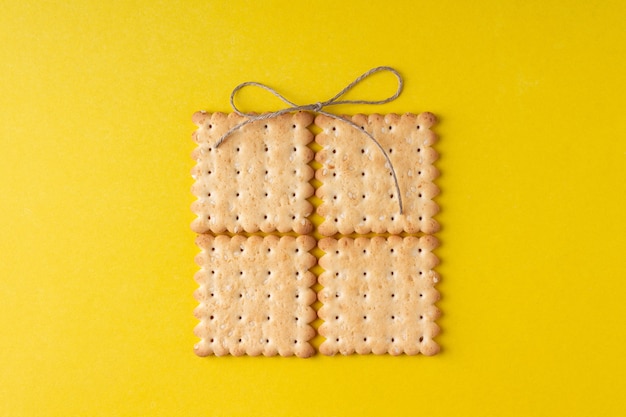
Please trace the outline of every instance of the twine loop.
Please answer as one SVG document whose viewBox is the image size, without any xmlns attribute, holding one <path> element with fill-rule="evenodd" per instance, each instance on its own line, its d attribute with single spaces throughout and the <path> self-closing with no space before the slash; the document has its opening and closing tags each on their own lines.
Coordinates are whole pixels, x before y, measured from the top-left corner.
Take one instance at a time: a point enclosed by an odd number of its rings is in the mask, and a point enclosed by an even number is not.
<svg viewBox="0 0 626 417">
<path fill-rule="evenodd" d="M 400 214 L 404 213 L 401 194 L 399 184 L 395 170 L 387 153 L 380 143 L 368 132 L 364 130 L 353 122 L 326 111 L 323 108 L 334 105 L 357 104 L 377 105 L 387 103 L 393 101 L 401 94 L 403 87 L 403 80 L 400 74 L 393 68 L 385 66 L 379 66 L 371 69 L 358 77 L 334 96 L 328 100 L 305 105 L 299 105 L 289 100 L 272 88 L 264 84 L 256 82 L 245 82 L 240 84 L 233 89 L 230 98 L 230 103 L 235 113 L 241 116 L 247 117 L 247 120 L 234 126 L 221 136 L 215 144 L 215 148 L 218 148 L 228 137 L 241 128 L 246 125 L 257 121 L 271 119 L 287 113 L 301 111 L 309 111 L 327 116 L 336 120 L 346 123 L 365 135 L 375 143 L 384 156 L 389 166 L 394 182 L 397 194 Z M 398 84 L 396 91 L 393 95 L 381 100 L 338 100 L 349 91 L 366 78 L 376 73 L 384 71 L 389 72 L 396 77 Z M 277 111 L 261 114 L 245 113 L 239 110 L 234 101 L 236 94 L 242 89 L 249 86 L 253 86 L 266 90 L 290 106 Z"/>
</svg>

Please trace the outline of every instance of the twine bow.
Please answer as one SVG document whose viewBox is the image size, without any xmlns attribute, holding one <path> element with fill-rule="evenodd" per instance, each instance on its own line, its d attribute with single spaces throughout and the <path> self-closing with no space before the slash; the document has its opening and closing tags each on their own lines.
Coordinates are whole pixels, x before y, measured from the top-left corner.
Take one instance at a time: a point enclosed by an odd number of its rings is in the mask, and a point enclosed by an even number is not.
<svg viewBox="0 0 626 417">
<path fill-rule="evenodd" d="M 394 182 L 398 198 L 399 210 L 401 215 L 403 212 L 403 204 L 398 180 L 394 169 L 390 159 L 387 153 L 378 141 L 372 135 L 350 120 L 345 119 L 329 112 L 325 111 L 324 108 L 332 105 L 361 104 L 375 105 L 388 103 L 396 99 L 401 93 L 403 86 L 403 80 L 400 74 L 395 69 L 385 66 L 381 66 L 369 70 L 354 80 L 333 97 L 325 101 L 304 105 L 299 105 L 289 100 L 272 88 L 261 83 L 255 82 L 245 82 L 235 87 L 232 92 L 230 98 L 230 104 L 236 114 L 247 117 L 247 120 L 234 126 L 221 136 L 215 144 L 216 149 L 233 133 L 246 125 L 257 121 L 271 119 L 287 113 L 299 111 L 309 111 L 326 116 L 345 123 L 351 126 L 366 135 L 378 148 L 384 156 L 389 166 Z M 398 84 L 396 92 L 390 97 L 380 100 L 338 100 L 362 81 L 373 74 L 384 71 L 390 72 L 397 78 Z M 289 107 L 273 112 L 261 114 L 260 115 L 244 113 L 240 111 L 234 102 L 235 95 L 242 89 L 249 86 L 252 86 L 261 88 L 269 92 L 284 102 L 289 105 Z"/>
</svg>

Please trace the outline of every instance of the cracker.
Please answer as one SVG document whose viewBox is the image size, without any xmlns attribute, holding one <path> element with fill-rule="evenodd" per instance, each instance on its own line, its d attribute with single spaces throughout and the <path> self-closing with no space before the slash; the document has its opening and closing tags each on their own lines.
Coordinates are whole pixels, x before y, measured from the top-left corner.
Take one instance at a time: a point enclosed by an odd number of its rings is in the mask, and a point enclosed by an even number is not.
<svg viewBox="0 0 626 417">
<path fill-rule="evenodd" d="M 199 235 L 196 242 L 202 250 L 195 260 L 202 269 L 194 276 L 200 287 L 193 294 L 200 304 L 195 310 L 195 315 L 200 321 L 193 332 L 201 339 L 195 346 L 195 351 L 199 356 L 231 354 L 237 356 L 243 355 L 288 356 L 309 357 L 315 352 L 309 341 L 316 333 L 309 324 L 317 317 L 311 305 L 316 299 L 315 292 L 310 288 L 315 282 L 315 276 L 309 270 L 317 261 L 309 252 L 315 245 L 315 240 L 309 236 L 289 237 L 261 236 L 222 236 Z"/>
<path fill-rule="evenodd" d="M 432 269 L 439 261 L 431 251 L 439 244 L 435 237 L 429 235 L 421 237 L 392 237 L 321 239 L 318 246 L 325 252 L 319 262 L 324 271 L 318 279 L 323 287 L 318 296 L 323 305 L 317 313 L 324 321 L 318 332 L 327 339 L 320 345 L 320 352 L 326 355 L 359 353 L 364 354 L 370 353 L 398 355 L 402 353 L 413 355 L 419 353 L 431 356 L 439 351 L 439 347 L 433 339 L 440 331 L 435 321 L 441 313 L 434 303 L 439 299 L 439 293 L 434 287 L 439 280 L 438 274 Z"/>
<path fill-rule="evenodd" d="M 316 212 L 326 220 L 317 228 L 322 235 L 331 236 L 337 233 L 345 234 L 390 233 L 433 233 L 439 230 L 439 225 L 433 217 L 438 211 L 438 205 L 431 199 L 440 192 L 433 181 L 438 175 L 438 171 L 433 165 L 439 154 L 431 147 L 438 137 L 430 129 L 437 119 L 431 113 L 418 114 L 356 115 L 349 119 L 372 135 L 387 152 L 397 175 L 403 201 L 404 212 L 400 215 L 396 189 L 390 169 L 382 152 L 367 136 L 348 124 L 324 115 L 317 116 L 315 122 L 322 130 L 314 139 L 324 148 L 316 154 L 316 160 L 322 164 L 316 172 L 316 178 L 323 183 L 316 194 L 322 201 Z"/>
<path fill-rule="evenodd" d="M 267 233 L 277 231 L 283 233 L 294 231 L 300 234 L 310 233 L 313 225 L 308 218 L 314 209 L 307 199 L 315 192 L 309 182 L 313 176 L 313 169 L 307 164 L 313 159 L 313 151 L 306 145 L 313 141 L 313 134 L 307 129 L 313 120 L 313 115 L 306 112 L 297 112 L 251 123 L 235 131 L 217 148 L 213 146 L 229 129 L 247 119 L 234 113 L 229 114 L 197 112 L 192 118 L 198 128 L 192 135 L 198 146 L 191 156 L 197 161 L 191 175 L 196 179 L 191 192 L 199 198 L 192 205 L 192 211 L 198 216 L 192 223 L 192 230 L 198 233 L 247 232 L 252 233 L 260 231 Z"/>
</svg>

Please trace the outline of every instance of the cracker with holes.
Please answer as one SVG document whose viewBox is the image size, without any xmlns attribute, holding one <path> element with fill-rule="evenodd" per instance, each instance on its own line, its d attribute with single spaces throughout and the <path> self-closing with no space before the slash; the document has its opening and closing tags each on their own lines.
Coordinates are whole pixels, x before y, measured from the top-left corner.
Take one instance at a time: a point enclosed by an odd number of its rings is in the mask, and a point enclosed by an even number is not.
<svg viewBox="0 0 626 417">
<path fill-rule="evenodd" d="M 315 351 L 308 341 L 316 334 L 310 323 L 317 317 L 311 305 L 316 299 L 315 293 L 310 287 L 315 283 L 315 276 L 309 270 L 317 261 L 309 252 L 315 245 L 315 240 L 309 236 L 289 237 L 261 236 L 242 237 L 200 235 L 196 241 L 202 251 L 195 259 L 202 269 L 194 276 L 199 285 L 194 295 L 200 304 L 195 310 L 195 315 L 200 321 L 194 332 L 201 340 L 195 346 L 195 352 L 200 356 L 244 355 L 287 356 L 310 357 Z"/>
<path fill-rule="evenodd" d="M 235 114 L 197 112 L 192 119 L 198 128 L 192 136 L 198 145 L 192 155 L 196 162 L 192 172 L 195 181 L 191 192 L 198 198 L 192 205 L 192 210 L 198 217 L 192 222 L 192 230 L 198 233 L 247 232 L 295 232 L 301 234 L 309 233 L 313 227 L 308 217 L 314 209 L 307 199 L 315 192 L 309 181 L 313 178 L 313 169 L 307 164 L 313 159 L 313 151 L 307 146 L 314 138 L 308 127 L 313 122 L 313 115 L 306 112 L 291 113 L 248 124 L 236 130 L 216 149 L 215 144 L 228 130 L 247 119 Z"/>
<path fill-rule="evenodd" d="M 427 235 L 419 238 L 398 236 L 366 238 L 344 239 L 323 238 L 318 245 L 325 253 L 320 260 L 320 264 L 325 271 L 319 276 L 319 281 L 324 287 L 318 296 L 323 305 L 317 313 L 324 321 L 318 332 L 327 339 L 320 345 L 320 352 L 326 355 L 364 353 L 399 355 L 403 353 L 410 355 L 418 354 L 431 355 L 439 353 L 439 347 L 433 339 L 440 331 L 435 321 L 441 313 L 434 303 L 440 298 L 435 286 L 440 276 L 432 269 L 439 261 L 432 251 L 438 244 L 436 237 Z"/>
<path fill-rule="evenodd" d="M 433 233 L 439 230 L 439 225 L 433 217 L 439 210 L 433 199 L 439 191 L 433 181 L 438 175 L 438 170 L 432 165 L 439 155 L 432 147 L 437 138 L 431 128 L 437 120 L 431 112 L 418 114 L 356 115 L 348 119 L 357 126 L 323 115 L 316 116 L 315 122 L 322 130 L 314 140 L 324 148 L 316 154 L 316 160 L 322 165 L 316 172 L 316 178 L 323 183 L 316 194 L 322 201 L 316 212 L 326 220 L 318 227 L 321 235 L 330 236 L 335 234 L 400 233 Z M 366 131 L 374 137 L 388 155 L 396 174 L 403 204 L 403 214 L 399 209 L 399 200 L 391 169 L 381 149 L 365 134 L 359 128 Z"/>
</svg>

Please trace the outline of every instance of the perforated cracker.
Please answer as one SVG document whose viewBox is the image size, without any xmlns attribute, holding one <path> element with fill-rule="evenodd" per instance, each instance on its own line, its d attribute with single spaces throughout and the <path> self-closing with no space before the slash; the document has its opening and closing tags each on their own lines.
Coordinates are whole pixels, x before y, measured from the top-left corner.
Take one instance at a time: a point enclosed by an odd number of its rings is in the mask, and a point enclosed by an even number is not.
<svg viewBox="0 0 626 417">
<path fill-rule="evenodd" d="M 435 304 L 440 295 L 434 287 L 440 278 L 433 268 L 439 261 L 431 251 L 437 246 L 437 239 L 432 236 L 406 237 L 390 236 L 392 237 L 322 239 L 318 245 L 325 253 L 318 262 L 325 270 L 319 277 L 320 284 L 324 286 L 318 296 L 323 305 L 317 313 L 324 321 L 318 332 L 327 339 L 320 345 L 320 352 L 326 355 L 359 353 L 364 354 L 370 353 L 398 355 L 402 353 L 413 355 L 419 353 L 431 356 L 439 351 L 439 347 L 433 339 L 440 331 L 435 321 L 441 313 Z"/>
<path fill-rule="evenodd" d="M 355 115 L 350 120 L 373 136 L 387 152 L 397 176 L 404 207 L 403 215 L 399 213 L 398 197 L 390 168 L 383 154 L 373 141 L 353 126 L 323 115 L 316 116 L 315 123 L 323 130 L 314 139 L 324 148 L 316 154 L 316 160 L 322 164 L 316 172 L 316 178 L 323 183 L 316 194 L 322 201 L 316 212 L 326 220 L 319 226 L 319 232 L 327 237 L 339 233 L 343 234 L 391 233 L 433 233 L 439 230 L 439 225 L 433 217 L 438 211 L 438 205 L 431 199 L 440 192 L 433 181 L 438 175 L 438 171 L 433 165 L 439 154 L 431 147 L 438 137 L 429 129 L 436 121 L 435 116 L 430 113 L 421 114 Z"/>
<path fill-rule="evenodd" d="M 192 136 L 198 145 L 192 155 L 196 162 L 191 174 L 196 179 L 191 192 L 199 198 L 192 205 L 192 211 L 198 216 L 193 222 L 191 227 L 196 233 L 249 232 L 296 232 L 304 235 L 312 230 L 312 225 L 308 218 L 314 209 L 307 199 L 313 195 L 314 189 L 309 183 L 314 174 L 308 163 L 313 157 L 313 151 L 307 146 L 313 139 L 313 134 L 306 128 L 312 123 L 313 115 L 306 112 L 298 112 L 251 123 L 236 130 L 216 149 L 215 144 L 228 130 L 247 119 L 234 113 L 229 114 L 197 112 L 192 118 L 198 128 Z"/>
<path fill-rule="evenodd" d="M 309 357 L 315 352 L 309 341 L 316 333 L 309 323 L 317 317 L 311 305 L 316 299 L 315 293 L 310 287 L 315 283 L 315 277 L 309 270 L 316 262 L 315 257 L 307 252 L 315 246 L 315 240 L 308 236 L 293 237 L 259 236 L 246 237 L 240 236 L 235 237 L 202 235 L 195 240 L 202 250 L 195 260 L 202 268 L 194 277 L 200 285 L 194 295 L 200 303 L 194 313 L 200 321 L 194 332 L 201 339 L 194 349 L 199 356 L 215 355 L 220 356 L 228 354 L 238 356 L 242 355 L 289 356 Z"/>
</svg>

